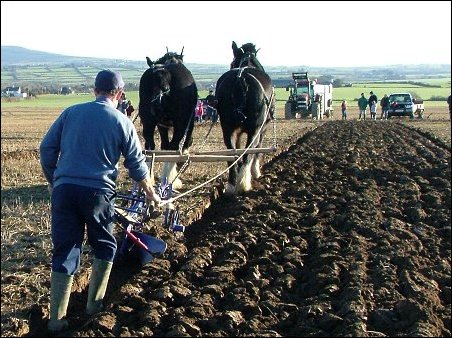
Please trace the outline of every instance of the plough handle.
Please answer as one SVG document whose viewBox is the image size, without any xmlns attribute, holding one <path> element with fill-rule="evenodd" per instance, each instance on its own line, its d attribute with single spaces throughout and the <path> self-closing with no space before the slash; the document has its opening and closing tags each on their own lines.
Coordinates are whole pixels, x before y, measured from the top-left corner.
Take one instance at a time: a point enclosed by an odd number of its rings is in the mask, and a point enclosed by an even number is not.
<svg viewBox="0 0 452 338">
<path fill-rule="evenodd" d="M 137 237 L 131 232 L 128 230 L 126 229 L 124 230 L 131 240 L 143 249 L 152 254 L 149 250 L 149 248 Z"/>
<path fill-rule="evenodd" d="M 117 197 L 121 199 L 121 198 L 124 199 L 136 201 L 143 202 L 145 202 L 145 199 L 143 198 L 132 197 L 125 195 L 117 194 Z"/>
</svg>

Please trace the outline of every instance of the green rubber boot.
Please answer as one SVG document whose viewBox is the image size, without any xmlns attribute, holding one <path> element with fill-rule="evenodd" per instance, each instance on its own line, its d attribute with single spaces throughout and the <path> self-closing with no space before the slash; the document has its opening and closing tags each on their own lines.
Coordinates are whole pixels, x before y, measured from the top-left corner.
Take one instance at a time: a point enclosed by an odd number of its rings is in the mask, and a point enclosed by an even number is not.
<svg viewBox="0 0 452 338">
<path fill-rule="evenodd" d="M 50 307 L 50 318 L 48 324 L 48 330 L 54 332 L 60 331 L 63 329 L 68 327 L 68 323 L 66 319 L 63 319 L 66 315 L 68 305 L 70 297 L 73 280 L 73 275 L 69 275 L 62 273 L 52 271 L 51 274 Z"/>
<path fill-rule="evenodd" d="M 112 267 L 113 263 L 108 261 L 102 260 L 95 258 L 93 264 L 90 280 L 88 292 L 88 297 L 86 309 L 86 313 L 90 315 L 94 314 L 103 310 L 103 306 L 102 302 L 104 298 L 106 291 L 110 274 Z"/>
</svg>

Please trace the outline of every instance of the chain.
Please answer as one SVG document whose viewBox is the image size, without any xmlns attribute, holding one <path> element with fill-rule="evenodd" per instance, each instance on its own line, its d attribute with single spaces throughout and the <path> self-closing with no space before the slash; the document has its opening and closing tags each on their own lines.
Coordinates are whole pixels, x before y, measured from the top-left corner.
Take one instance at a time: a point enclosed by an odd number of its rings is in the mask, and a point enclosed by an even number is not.
<svg viewBox="0 0 452 338">
<path fill-rule="evenodd" d="M 181 174 L 186 170 L 190 162 L 190 157 L 189 154 L 187 159 L 181 167 L 181 168 L 178 172 L 176 176 L 171 183 L 172 185 L 174 182 L 180 175 Z"/>
<path fill-rule="evenodd" d="M 276 149 L 277 147 L 276 130 L 276 118 L 272 120 L 273 130 L 273 148 Z"/>
<path fill-rule="evenodd" d="M 191 122 L 193 118 L 194 114 L 193 112 L 189 120 L 183 136 L 179 144 L 179 146 L 178 150 L 181 155 L 182 153 L 183 145 L 184 145 L 188 132 L 190 125 Z"/>
<path fill-rule="evenodd" d="M 273 135 L 273 148 L 276 149 L 277 147 L 276 130 L 276 117 L 275 115 L 272 119 Z M 276 88 L 272 87 L 271 101 L 270 104 L 273 104 L 275 99 L 275 89 Z M 276 108 L 275 109 L 276 111 Z"/>
<path fill-rule="evenodd" d="M 212 119 L 210 127 L 200 147 L 198 148 L 201 150 L 203 150 L 208 139 L 208 135 L 209 136 L 211 132 L 213 127 L 217 122 L 214 122 Z"/>
</svg>

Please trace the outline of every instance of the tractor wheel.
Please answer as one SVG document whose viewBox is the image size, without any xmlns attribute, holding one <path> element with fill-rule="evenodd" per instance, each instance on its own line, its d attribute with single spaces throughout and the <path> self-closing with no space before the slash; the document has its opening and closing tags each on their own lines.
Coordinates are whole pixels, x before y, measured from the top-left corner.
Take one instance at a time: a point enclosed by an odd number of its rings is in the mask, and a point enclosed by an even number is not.
<svg viewBox="0 0 452 338">
<path fill-rule="evenodd" d="M 292 103 L 290 102 L 286 102 L 285 105 L 285 119 L 293 119 L 294 117 L 293 113 L 292 112 Z"/>
</svg>

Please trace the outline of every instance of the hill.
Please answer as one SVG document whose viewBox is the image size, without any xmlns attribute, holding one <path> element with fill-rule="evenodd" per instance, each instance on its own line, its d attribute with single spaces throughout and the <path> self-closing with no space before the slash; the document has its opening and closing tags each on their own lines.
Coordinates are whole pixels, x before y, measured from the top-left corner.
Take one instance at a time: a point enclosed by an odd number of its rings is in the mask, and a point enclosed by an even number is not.
<svg viewBox="0 0 452 338">
<path fill-rule="evenodd" d="M 27 49 L 22 47 L 14 46 L 1 46 L 1 67 L 33 65 L 40 64 L 63 65 L 69 63 L 90 63 L 103 62 L 106 60 L 95 58 L 70 56 Z"/>
<path fill-rule="evenodd" d="M 1 84 L 2 88 L 9 86 L 20 86 L 30 89 L 46 87 L 51 91 L 62 86 L 71 86 L 77 91 L 83 91 L 93 83 L 95 76 L 100 69 L 108 68 L 118 70 L 122 73 L 129 90 L 138 88 L 140 76 L 148 68 L 144 54 L 143 61 L 70 56 L 37 51 L 15 46 L 1 46 Z M 343 83 L 370 81 L 401 81 L 417 79 L 446 78 L 450 79 L 451 65 L 430 65 L 393 65 L 374 67 L 311 67 L 304 65 L 291 67 L 285 66 L 266 66 L 265 68 L 273 80 L 276 87 L 284 87 L 290 83 L 292 72 L 308 71 L 311 77 L 327 77 L 331 79 L 341 79 Z M 205 89 L 215 86 L 216 81 L 223 73 L 229 69 L 229 65 L 186 63 L 187 67 L 191 70 L 200 89 Z"/>
</svg>

